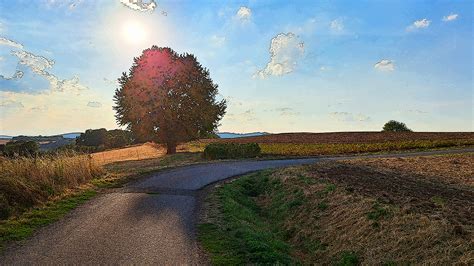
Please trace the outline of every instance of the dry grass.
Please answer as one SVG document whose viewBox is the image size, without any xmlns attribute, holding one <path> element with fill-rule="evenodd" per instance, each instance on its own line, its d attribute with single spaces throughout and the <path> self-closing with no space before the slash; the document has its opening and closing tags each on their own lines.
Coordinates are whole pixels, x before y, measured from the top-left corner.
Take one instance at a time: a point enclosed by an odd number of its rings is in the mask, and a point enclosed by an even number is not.
<svg viewBox="0 0 474 266">
<path fill-rule="evenodd" d="M 395 171 L 400 172 L 402 171 L 406 174 L 419 175 L 430 180 L 450 184 L 455 184 L 466 185 L 474 187 L 474 153 L 460 155 L 458 154 L 449 155 L 425 157 L 388 158 L 355 160 L 348 161 L 345 163 L 361 166 L 371 167 L 380 171 Z"/>
<path fill-rule="evenodd" d="M 146 143 L 123 148 L 99 152 L 91 154 L 92 158 L 100 165 L 105 165 L 118 162 L 129 161 L 135 161 L 152 159 L 163 158 L 166 154 L 166 148 L 162 145 L 150 142 Z M 186 152 L 197 152 L 202 151 L 197 145 L 193 145 L 193 143 L 178 145 L 177 152 L 181 153 Z"/>
<path fill-rule="evenodd" d="M 388 263 L 405 264 L 431 264 L 436 265 L 459 264 L 472 265 L 474 261 L 474 222 L 473 212 L 474 206 L 474 191 L 470 183 L 473 177 L 472 173 L 473 155 L 459 155 L 455 156 L 437 156 L 399 159 L 376 159 L 341 162 L 327 162 L 307 167 L 297 167 L 280 170 L 272 175 L 271 179 L 280 180 L 290 203 L 296 190 L 304 194 L 303 204 L 294 208 L 283 220 L 284 231 L 290 236 L 288 240 L 294 248 L 294 255 L 305 263 L 330 264 L 338 260 L 343 252 L 351 251 L 355 253 L 361 263 L 371 265 Z M 263 210 L 273 208 L 272 203 L 279 197 L 270 192 L 260 197 L 258 201 Z M 433 195 L 441 195 L 437 201 Z"/>
<path fill-rule="evenodd" d="M 163 147 L 153 143 L 146 143 L 144 144 L 138 145 L 117 149 L 100 152 L 91 154 L 92 157 L 98 164 L 103 165 L 116 162 L 124 161 L 137 160 L 141 160 L 161 157 L 165 155 L 166 151 Z"/>
<path fill-rule="evenodd" d="M 0 218 L 4 218 L 22 211 L 37 204 L 44 202 L 53 197 L 62 194 L 67 189 L 76 187 L 87 182 L 92 179 L 101 175 L 103 171 L 101 167 L 87 155 L 64 154 L 55 156 L 36 158 L 28 158 L 4 159 L 0 161 L 0 193 Z"/>
</svg>

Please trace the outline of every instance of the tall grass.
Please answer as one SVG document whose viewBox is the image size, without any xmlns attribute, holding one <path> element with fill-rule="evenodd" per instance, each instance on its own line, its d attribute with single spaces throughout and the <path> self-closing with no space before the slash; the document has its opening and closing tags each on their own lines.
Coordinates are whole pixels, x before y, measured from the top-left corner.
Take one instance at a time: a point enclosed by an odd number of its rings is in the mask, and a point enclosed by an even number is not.
<svg viewBox="0 0 474 266">
<path fill-rule="evenodd" d="M 19 213 L 31 207 L 46 201 L 52 197 L 62 194 L 66 189 L 73 188 L 85 183 L 94 178 L 100 176 L 103 172 L 102 168 L 88 155 L 80 155 L 68 153 L 59 155 L 34 158 L 30 158 L 0 159 L 0 219 L 5 219 L 14 214 Z"/>
</svg>

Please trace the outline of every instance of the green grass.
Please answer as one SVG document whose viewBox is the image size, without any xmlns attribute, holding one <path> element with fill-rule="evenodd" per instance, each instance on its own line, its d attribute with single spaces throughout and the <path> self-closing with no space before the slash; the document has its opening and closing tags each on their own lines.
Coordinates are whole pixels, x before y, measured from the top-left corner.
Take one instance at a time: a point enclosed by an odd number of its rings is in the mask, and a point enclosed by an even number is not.
<svg viewBox="0 0 474 266">
<path fill-rule="evenodd" d="M 444 198 L 436 196 L 434 197 L 432 197 L 431 200 L 434 204 L 440 207 L 443 207 L 444 206 L 446 202 Z"/>
<path fill-rule="evenodd" d="M 345 251 L 341 253 L 339 261 L 336 264 L 336 265 L 341 266 L 350 266 L 357 265 L 359 264 L 359 260 L 357 256 L 354 252 L 350 251 Z"/>
<path fill-rule="evenodd" d="M 380 220 L 391 215 L 390 210 L 389 208 L 385 206 L 381 206 L 380 203 L 376 202 L 372 207 L 372 210 L 366 214 L 368 219 L 373 221 L 372 226 L 377 227 L 381 226 L 380 225 Z"/>
<path fill-rule="evenodd" d="M 294 264 L 295 260 L 290 255 L 290 246 L 285 242 L 282 234 L 278 231 L 277 220 L 272 218 L 276 215 L 265 213 L 254 200 L 260 195 L 266 192 L 269 187 L 276 190 L 271 191 L 281 192 L 281 182 L 270 182 L 268 177 L 271 172 L 265 171 L 243 177 L 221 187 L 214 195 L 220 202 L 219 210 L 220 222 L 200 224 L 198 228 L 200 240 L 203 246 L 210 254 L 211 263 L 216 265 L 231 264 Z M 301 203 L 300 192 L 297 191 L 290 202 L 271 209 L 272 212 L 282 213 Z"/>
<path fill-rule="evenodd" d="M 14 241 L 22 240 L 32 235 L 35 230 L 58 220 L 70 211 L 91 198 L 98 193 L 94 190 L 86 190 L 68 197 L 64 199 L 53 202 L 49 202 L 44 206 L 35 208 L 29 211 L 24 213 L 17 217 L 6 220 L 0 222 L 0 252 L 5 246 L 7 242 Z"/>
<path fill-rule="evenodd" d="M 216 203 L 217 208 L 210 209 L 212 220 L 207 223 L 198 225 L 199 239 L 202 245 L 210 255 L 211 263 L 215 265 L 230 264 L 298 264 L 303 263 L 291 255 L 297 252 L 313 253 L 319 250 L 324 251 L 328 246 L 308 236 L 301 236 L 302 242 L 290 244 L 290 239 L 301 229 L 293 224 L 289 226 L 282 223 L 299 212 L 312 206 L 301 187 L 284 185 L 280 179 L 272 177 L 273 171 L 269 170 L 244 176 L 218 188 L 211 194 L 209 200 Z M 324 186 L 318 195 L 321 201 L 316 207 L 321 213 L 329 207 L 325 197 L 337 189 L 335 185 L 324 181 L 319 181 L 304 175 L 297 175 L 294 180 L 304 186 L 318 182 L 324 182 Z M 263 198 L 268 199 L 264 205 L 258 200 Z"/>
</svg>

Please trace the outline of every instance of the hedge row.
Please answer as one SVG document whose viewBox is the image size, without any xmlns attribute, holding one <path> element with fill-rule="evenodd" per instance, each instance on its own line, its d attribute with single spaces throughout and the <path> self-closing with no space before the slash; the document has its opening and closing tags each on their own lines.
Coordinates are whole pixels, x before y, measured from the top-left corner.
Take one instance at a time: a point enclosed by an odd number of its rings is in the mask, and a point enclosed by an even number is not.
<svg viewBox="0 0 474 266">
<path fill-rule="evenodd" d="M 209 159 L 227 159 L 248 158 L 252 158 L 260 156 L 261 152 L 260 146 L 256 143 L 238 144 L 240 143 L 213 143 L 206 146 L 203 154 L 204 158 Z"/>
</svg>

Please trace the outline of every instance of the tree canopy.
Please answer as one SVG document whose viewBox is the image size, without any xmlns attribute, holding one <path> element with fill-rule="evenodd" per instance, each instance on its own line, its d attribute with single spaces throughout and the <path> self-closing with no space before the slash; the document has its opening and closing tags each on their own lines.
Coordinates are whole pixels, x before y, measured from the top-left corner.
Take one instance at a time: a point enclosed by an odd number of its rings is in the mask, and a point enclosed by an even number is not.
<svg viewBox="0 0 474 266">
<path fill-rule="evenodd" d="M 383 132 L 411 132 L 412 130 L 407 127 L 405 123 L 400 122 L 393 120 L 388 121 L 383 127 Z"/>
<path fill-rule="evenodd" d="M 138 141 L 153 141 L 167 145 L 168 153 L 174 153 L 178 143 L 196 139 L 202 136 L 214 133 L 226 110 L 226 100 L 217 101 L 216 97 L 218 93 L 218 85 L 212 81 L 209 71 L 201 65 L 192 54 L 178 54 L 170 48 L 162 48 L 154 46 L 143 51 L 141 57 L 135 58 L 129 73 L 124 72 L 119 79 L 120 86 L 116 91 L 114 96 L 117 124 L 128 127 Z"/>
</svg>

